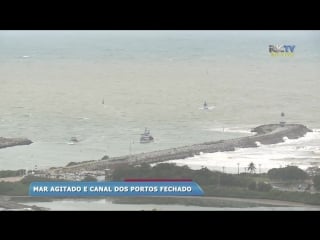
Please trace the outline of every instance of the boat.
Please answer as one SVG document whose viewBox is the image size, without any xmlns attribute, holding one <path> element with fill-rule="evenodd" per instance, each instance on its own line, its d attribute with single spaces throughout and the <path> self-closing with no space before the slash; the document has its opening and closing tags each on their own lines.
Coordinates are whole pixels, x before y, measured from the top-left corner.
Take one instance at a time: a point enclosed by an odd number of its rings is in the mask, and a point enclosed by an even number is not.
<svg viewBox="0 0 320 240">
<path fill-rule="evenodd" d="M 201 110 L 209 110 L 210 111 L 214 109 L 216 107 L 212 105 L 213 106 L 209 106 L 206 101 L 205 101 L 202 106 L 203 107 L 198 108 Z"/>
<path fill-rule="evenodd" d="M 70 141 L 74 143 L 79 142 L 79 140 L 75 137 L 71 137 Z"/>
<path fill-rule="evenodd" d="M 203 109 L 208 109 L 208 105 L 206 101 L 205 100 L 203 107 Z"/>
<path fill-rule="evenodd" d="M 146 128 L 145 129 L 145 131 L 142 135 L 141 133 L 140 142 L 141 143 L 149 143 L 153 141 L 155 139 L 151 136 L 150 132 L 151 131 Z"/>
</svg>

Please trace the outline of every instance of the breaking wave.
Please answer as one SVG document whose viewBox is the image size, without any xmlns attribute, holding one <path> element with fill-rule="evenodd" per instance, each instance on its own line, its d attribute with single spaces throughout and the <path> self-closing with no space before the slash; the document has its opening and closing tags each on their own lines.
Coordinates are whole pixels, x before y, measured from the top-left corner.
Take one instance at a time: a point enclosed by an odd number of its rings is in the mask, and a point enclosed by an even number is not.
<svg viewBox="0 0 320 240">
<path fill-rule="evenodd" d="M 312 166 L 320 166 L 320 129 L 316 129 L 302 137 L 297 139 L 291 139 L 285 138 L 283 143 L 265 145 L 258 143 L 256 148 L 240 148 L 233 151 L 223 152 L 207 153 L 180 160 L 174 160 L 168 161 L 180 165 L 187 165 L 193 169 L 199 169 L 205 167 L 212 170 L 222 171 L 222 167 L 226 173 L 236 173 L 238 170 L 238 162 L 240 172 L 244 172 L 250 163 L 253 162 L 256 166 L 258 172 L 267 172 L 269 169 L 274 168 L 284 167 L 288 165 L 293 165 L 305 169 Z"/>
</svg>

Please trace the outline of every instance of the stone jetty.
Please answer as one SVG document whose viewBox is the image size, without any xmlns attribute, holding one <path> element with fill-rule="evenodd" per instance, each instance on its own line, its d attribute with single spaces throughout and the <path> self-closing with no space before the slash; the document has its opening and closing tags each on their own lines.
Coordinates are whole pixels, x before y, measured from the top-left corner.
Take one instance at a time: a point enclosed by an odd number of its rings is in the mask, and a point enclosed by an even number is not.
<svg viewBox="0 0 320 240">
<path fill-rule="evenodd" d="M 105 160 L 99 160 L 67 167 L 56 169 L 59 172 L 74 172 L 86 170 L 96 170 L 111 169 L 125 164 L 138 165 L 142 163 L 154 163 L 168 161 L 168 160 L 183 159 L 204 153 L 208 153 L 228 151 L 233 151 L 237 148 L 245 148 L 258 147 L 260 143 L 265 145 L 283 142 L 285 138 L 292 139 L 296 139 L 304 136 L 308 132 L 313 132 L 302 124 L 288 124 L 284 125 L 276 124 L 269 124 L 256 127 L 252 131 L 256 135 L 232 139 L 208 142 L 186 146 L 145 153 L 142 153 L 117 157 L 109 158 Z"/>
</svg>

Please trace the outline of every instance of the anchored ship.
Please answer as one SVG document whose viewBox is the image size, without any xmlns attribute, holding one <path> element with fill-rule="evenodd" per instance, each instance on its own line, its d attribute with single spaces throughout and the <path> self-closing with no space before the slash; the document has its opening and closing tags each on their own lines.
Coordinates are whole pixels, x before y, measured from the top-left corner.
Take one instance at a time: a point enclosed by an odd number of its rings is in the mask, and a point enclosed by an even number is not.
<svg viewBox="0 0 320 240">
<path fill-rule="evenodd" d="M 141 143 L 149 143 L 153 141 L 155 139 L 151 136 L 150 132 L 151 131 L 146 128 L 145 129 L 145 131 L 142 135 L 141 133 L 140 142 Z"/>
</svg>

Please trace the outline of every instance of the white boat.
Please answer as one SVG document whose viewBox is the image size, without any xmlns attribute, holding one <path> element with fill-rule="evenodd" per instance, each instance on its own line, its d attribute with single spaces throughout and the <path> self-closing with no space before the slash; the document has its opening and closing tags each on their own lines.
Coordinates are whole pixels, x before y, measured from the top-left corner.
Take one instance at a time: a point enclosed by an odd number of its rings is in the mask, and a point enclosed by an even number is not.
<svg viewBox="0 0 320 240">
<path fill-rule="evenodd" d="M 211 110 L 215 108 L 215 106 L 209 106 L 206 101 L 205 101 L 202 107 L 201 107 L 198 109 L 205 110 Z"/>
<path fill-rule="evenodd" d="M 145 129 L 145 131 L 142 135 L 141 133 L 140 142 L 141 143 L 149 143 L 153 141 L 155 139 L 151 136 L 150 132 L 151 131 L 146 128 Z"/>
</svg>

